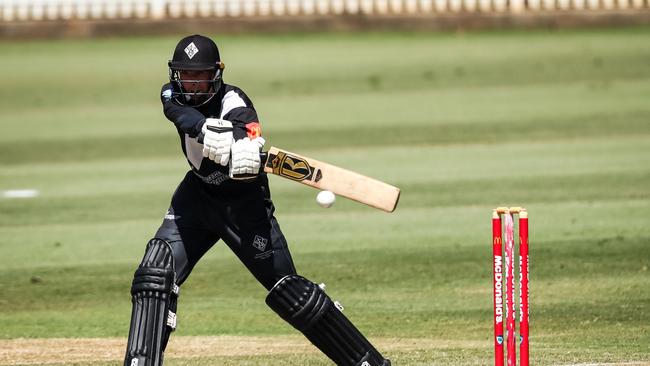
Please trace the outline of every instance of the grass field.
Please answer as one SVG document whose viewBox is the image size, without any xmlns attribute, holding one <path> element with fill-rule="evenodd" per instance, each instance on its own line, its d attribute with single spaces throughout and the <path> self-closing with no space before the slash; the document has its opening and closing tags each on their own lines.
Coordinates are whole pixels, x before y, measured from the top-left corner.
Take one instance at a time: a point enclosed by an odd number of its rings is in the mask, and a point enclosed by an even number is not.
<svg viewBox="0 0 650 366">
<path fill-rule="evenodd" d="M 650 27 L 611 30 L 508 32 L 448 34 L 335 34 L 217 37 L 226 65 L 225 81 L 241 86 L 255 102 L 269 143 L 379 178 L 403 188 L 398 211 L 390 215 L 341 199 L 329 211 L 316 206 L 314 190 L 272 176 L 271 185 L 278 216 L 300 274 L 328 285 L 328 293 L 346 306 L 346 313 L 398 365 L 492 365 L 491 208 L 501 205 L 526 205 L 530 214 L 531 272 L 531 363 L 536 366 L 599 363 L 650 365 L 650 66 Z M 76 41 L 0 43 L 0 190 L 36 188 L 41 195 L 31 199 L 0 199 L 0 364 L 119 365 L 130 316 L 129 282 L 146 244 L 160 223 L 174 188 L 187 169 L 173 126 L 163 118 L 158 93 L 167 76 L 166 63 L 177 38 L 135 38 Z M 173 342 L 167 365 L 328 365 L 328 361 L 305 343 L 264 304 L 265 293 L 224 245 L 218 245 L 201 261 L 181 291 L 176 342 L 203 341 L 203 352 L 189 354 Z M 72 350 L 76 344 L 87 352 L 76 358 L 48 355 L 46 349 Z M 277 352 L 260 355 L 259 345 L 277 342 Z M 226 352 L 237 344 L 244 345 L 242 352 Z"/>
</svg>

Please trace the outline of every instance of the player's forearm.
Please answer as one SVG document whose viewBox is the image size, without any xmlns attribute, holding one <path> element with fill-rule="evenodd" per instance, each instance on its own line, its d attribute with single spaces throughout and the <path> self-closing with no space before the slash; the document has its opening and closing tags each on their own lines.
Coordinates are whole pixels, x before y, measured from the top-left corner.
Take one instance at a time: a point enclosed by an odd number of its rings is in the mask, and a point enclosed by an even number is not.
<svg viewBox="0 0 650 366">
<path fill-rule="evenodd" d="M 201 131 L 205 122 L 205 118 L 202 113 L 191 107 L 179 106 L 172 101 L 168 101 L 162 104 L 166 118 L 176 125 L 179 129 L 186 133 L 191 137 L 201 137 Z"/>
<path fill-rule="evenodd" d="M 248 107 L 241 107 L 232 110 L 228 113 L 224 115 L 224 119 L 231 121 L 234 128 L 233 136 L 236 141 L 247 137 L 252 140 L 253 139 L 261 136 L 261 128 L 256 111 L 252 108 Z"/>
</svg>

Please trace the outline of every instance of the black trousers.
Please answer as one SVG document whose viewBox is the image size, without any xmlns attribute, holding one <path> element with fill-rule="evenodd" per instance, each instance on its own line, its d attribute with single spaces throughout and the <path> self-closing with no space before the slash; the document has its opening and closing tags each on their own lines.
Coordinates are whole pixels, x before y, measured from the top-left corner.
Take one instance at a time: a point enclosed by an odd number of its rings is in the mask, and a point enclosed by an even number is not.
<svg viewBox="0 0 650 366">
<path fill-rule="evenodd" d="M 285 238 L 274 215 L 274 206 L 270 196 L 266 174 L 262 175 L 252 182 L 224 182 L 224 186 L 215 186 L 202 182 L 191 170 L 186 175 L 176 190 L 172 198 L 170 207 L 155 237 L 166 241 L 171 245 L 175 262 L 176 277 L 178 286 L 185 281 L 200 258 L 219 240 L 223 240 L 260 283 L 268 290 L 278 281 L 285 276 L 296 272 Z"/>
</svg>

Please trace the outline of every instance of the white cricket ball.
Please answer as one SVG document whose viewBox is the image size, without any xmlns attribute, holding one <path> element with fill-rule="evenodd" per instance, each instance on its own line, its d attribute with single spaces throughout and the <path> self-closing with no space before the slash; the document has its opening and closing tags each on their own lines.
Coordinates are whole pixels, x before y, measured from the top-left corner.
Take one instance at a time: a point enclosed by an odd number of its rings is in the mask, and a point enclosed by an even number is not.
<svg viewBox="0 0 650 366">
<path fill-rule="evenodd" d="M 336 198 L 333 192 L 329 191 L 322 191 L 317 194 L 316 200 L 319 205 L 324 208 L 328 208 L 332 206 L 335 202 Z"/>
</svg>

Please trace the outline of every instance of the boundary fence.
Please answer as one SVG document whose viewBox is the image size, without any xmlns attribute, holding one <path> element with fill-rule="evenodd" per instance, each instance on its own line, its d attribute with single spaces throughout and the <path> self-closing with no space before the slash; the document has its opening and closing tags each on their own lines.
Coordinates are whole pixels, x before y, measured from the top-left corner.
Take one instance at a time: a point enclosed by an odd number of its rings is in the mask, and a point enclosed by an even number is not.
<svg viewBox="0 0 650 366">
<path fill-rule="evenodd" d="M 231 18 L 276 17 L 311 15 L 331 16 L 342 15 L 362 15 L 371 16 L 394 15 L 460 14 L 464 13 L 479 14 L 518 14 L 551 12 L 592 13 L 599 11 L 622 11 L 634 13 L 648 10 L 650 0 L 139 0 L 0 0 L 0 22 L 87 20 L 134 19 L 153 20 L 192 18 Z"/>
</svg>

